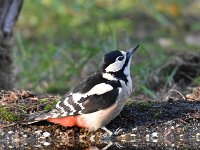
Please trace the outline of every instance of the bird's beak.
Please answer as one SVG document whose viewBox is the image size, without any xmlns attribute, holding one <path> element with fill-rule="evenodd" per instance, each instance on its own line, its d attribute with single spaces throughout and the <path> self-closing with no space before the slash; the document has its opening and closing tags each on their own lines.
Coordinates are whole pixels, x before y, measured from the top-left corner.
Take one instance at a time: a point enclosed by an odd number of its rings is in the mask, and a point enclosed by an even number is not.
<svg viewBox="0 0 200 150">
<path fill-rule="evenodd" d="M 134 48 L 130 48 L 127 52 L 126 54 L 129 59 L 138 48 L 140 46 L 138 45 Z"/>
</svg>

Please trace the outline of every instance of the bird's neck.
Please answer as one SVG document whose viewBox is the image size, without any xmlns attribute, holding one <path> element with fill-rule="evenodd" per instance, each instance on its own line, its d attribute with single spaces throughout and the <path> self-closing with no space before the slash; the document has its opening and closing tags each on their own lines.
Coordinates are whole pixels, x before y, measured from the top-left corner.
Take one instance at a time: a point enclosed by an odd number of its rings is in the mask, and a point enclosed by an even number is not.
<svg viewBox="0 0 200 150">
<path fill-rule="evenodd" d="M 102 77 L 108 80 L 113 81 L 117 81 L 122 80 L 126 82 L 127 82 L 127 78 L 131 75 L 126 75 L 122 72 L 113 72 L 115 73 L 111 72 L 104 72 L 103 74 L 102 72 Z"/>
<path fill-rule="evenodd" d="M 117 79 L 114 75 L 110 73 L 104 72 L 103 74 L 102 72 L 102 77 L 105 79 L 112 81 L 118 81 L 120 79 Z"/>
</svg>

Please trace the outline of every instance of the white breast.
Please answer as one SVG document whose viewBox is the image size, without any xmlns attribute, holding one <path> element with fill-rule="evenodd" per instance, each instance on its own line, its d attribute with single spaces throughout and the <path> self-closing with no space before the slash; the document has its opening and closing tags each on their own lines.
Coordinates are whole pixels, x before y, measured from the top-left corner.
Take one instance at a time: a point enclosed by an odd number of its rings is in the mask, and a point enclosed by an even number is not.
<svg viewBox="0 0 200 150">
<path fill-rule="evenodd" d="M 128 80 L 127 84 L 122 80 L 120 80 L 120 82 L 122 86 L 122 88 L 120 92 L 119 93 L 118 103 L 125 103 L 127 99 L 128 99 L 132 92 L 132 80 L 130 76 L 128 76 L 127 79 Z"/>
<path fill-rule="evenodd" d="M 85 120 L 83 121 L 85 122 L 87 127 L 91 130 L 97 130 L 99 128 L 103 127 L 116 117 L 121 111 L 126 101 L 131 94 L 132 90 L 132 81 L 130 77 L 129 75 L 127 85 L 124 81 L 120 81 L 122 87 L 118 89 L 120 90 L 116 103 L 109 107 L 105 109 L 95 112 L 87 114 L 82 114 L 80 117 L 81 120 Z"/>
</svg>

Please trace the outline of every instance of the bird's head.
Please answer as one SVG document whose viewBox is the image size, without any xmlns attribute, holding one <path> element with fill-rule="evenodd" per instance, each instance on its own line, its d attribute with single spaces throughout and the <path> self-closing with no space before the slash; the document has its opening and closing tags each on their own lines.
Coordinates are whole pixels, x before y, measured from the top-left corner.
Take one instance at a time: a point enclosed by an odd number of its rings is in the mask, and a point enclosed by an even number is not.
<svg viewBox="0 0 200 150">
<path fill-rule="evenodd" d="M 130 68 L 131 60 L 132 56 L 139 46 L 138 44 L 135 48 L 131 48 L 125 52 L 126 51 L 117 50 L 107 53 L 103 58 L 100 66 L 101 72 L 104 73 L 114 74 L 116 76 L 121 74 L 126 75 L 126 76 L 130 74 Z"/>
</svg>

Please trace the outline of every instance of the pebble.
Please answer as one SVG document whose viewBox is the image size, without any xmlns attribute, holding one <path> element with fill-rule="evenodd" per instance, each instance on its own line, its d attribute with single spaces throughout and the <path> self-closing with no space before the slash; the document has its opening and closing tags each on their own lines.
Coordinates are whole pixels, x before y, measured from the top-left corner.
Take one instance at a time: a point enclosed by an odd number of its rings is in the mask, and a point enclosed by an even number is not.
<svg viewBox="0 0 200 150">
<path fill-rule="evenodd" d="M 26 138 L 27 136 L 27 134 L 24 134 L 23 137 Z"/>
<path fill-rule="evenodd" d="M 51 134 L 48 132 L 44 132 L 43 135 L 45 137 L 49 137 Z"/>
<path fill-rule="evenodd" d="M 152 135 L 153 139 L 154 138 L 158 137 L 158 133 L 157 132 L 153 132 Z"/>
<path fill-rule="evenodd" d="M 7 146 L 11 149 L 15 147 L 11 145 Z"/>
<path fill-rule="evenodd" d="M 36 134 L 40 134 L 42 131 L 43 130 L 39 130 L 35 131 Z"/>
<path fill-rule="evenodd" d="M 14 143 L 19 143 L 21 141 L 20 138 L 16 138 L 14 139 L 13 140 Z"/>
<path fill-rule="evenodd" d="M 200 142 L 200 133 L 197 133 L 196 136 L 196 141 Z"/>
<path fill-rule="evenodd" d="M 51 144 L 48 142 L 44 142 L 43 145 L 48 146 Z"/>
<path fill-rule="evenodd" d="M 0 131 L 0 135 L 3 136 L 5 135 L 5 132 L 1 132 L 1 129 Z"/>
<path fill-rule="evenodd" d="M 132 134 L 134 133 L 130 134 L 131 137 L 135 137 L 136 135 L 137 134 Z"/>
<path fill-rule="evenodd" d="M 137 131 L 139 129 L 136 127 L 131 130 L 133 131 Z"/>
<path fill-rule="evenodd" d="M 15 133 L 12 131 L 8 131 L 8 135 L 9 134 Z"/>
<path fill-rule="evenodd" d="M 42 146 L 38 144 L 39 145 L 34 145 L 34 147 L 40 148 Z"/>
<path fill-rule="evenodd" d="M 158 141 L 158 139 L 152 139 L 152 142 L 157 143 Z"/>
<path fill-rule="evenodd" d="M 146 136 L 146 141 L 150 141 L 150 135 L 148 133 Z"/>
</svg>

